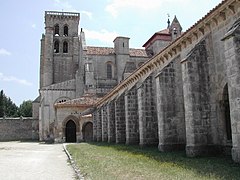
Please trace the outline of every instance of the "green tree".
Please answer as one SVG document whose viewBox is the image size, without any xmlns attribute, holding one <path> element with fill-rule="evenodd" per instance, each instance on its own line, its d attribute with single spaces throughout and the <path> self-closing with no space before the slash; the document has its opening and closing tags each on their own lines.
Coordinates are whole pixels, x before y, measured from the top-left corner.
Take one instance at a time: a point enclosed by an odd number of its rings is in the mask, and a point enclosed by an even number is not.
<svg viewBox="0 0 240 180">
<path fill-rule="evenodd" d="M 16 104 L 12 102 L 12 100 L 8 97 L 5 96 L 4 99 L 4 112 L 5 116 L 10 117 L 15 117 L 19 114 L 17 114 L 18 110 L 18 108 Z"/>
<path fill-rule="evenodd" d="M 32 117 L 32 101 L 30 100 L 26 100 L 28 101 L 23 101 L 23 103 L 19 106 L 18 113 L 19 116 L 28 117 Z"/>
</svg>

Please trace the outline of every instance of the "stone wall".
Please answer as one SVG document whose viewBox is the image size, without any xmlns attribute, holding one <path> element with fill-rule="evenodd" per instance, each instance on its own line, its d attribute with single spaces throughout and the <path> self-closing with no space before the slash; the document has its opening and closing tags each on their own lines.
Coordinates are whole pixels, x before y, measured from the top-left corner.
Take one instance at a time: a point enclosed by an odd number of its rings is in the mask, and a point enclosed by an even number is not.
<svg viewBox="0 0 240 180">
<path fill-rule="evenodd" d="M 23 117 L 19 117 L 21 118 L 0 118 L 0 141 L 4 141 L 21 140 L 30 140 L 35 141 L 33 140 L 38 140 L 39 138 L 38 120 L 36 119 L 29 118 Z"/>
</svg>

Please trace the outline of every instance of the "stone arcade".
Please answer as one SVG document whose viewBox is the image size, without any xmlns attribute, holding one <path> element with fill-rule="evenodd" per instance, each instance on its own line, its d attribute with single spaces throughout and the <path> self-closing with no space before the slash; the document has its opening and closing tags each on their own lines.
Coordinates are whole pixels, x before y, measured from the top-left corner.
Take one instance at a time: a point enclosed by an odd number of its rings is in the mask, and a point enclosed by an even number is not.
<svg viewBox="0 0 240 180">
<path fill-rule="evenodd" d="M 216 7 L 194 25 L 159 52 L 131 74 L 100 100 L 95 105 L 95 109 L 93 112 L 93 139 L 96 141 L 104 141 L 131 144 L 139 144 L 140 146 L 157 145 L 160 151 L 170 151 L 185 148 L 187 156 L 193 157 L 197 156 L 222 153 L 225 154 L 231 154 L 234 161 L 240 163 L 240 60 L 240 4 L 239 0 L 224 0 Z M 153 37 L 145 44 L 147 50 L 159 38 Z M 164 35 L 165 40 L 168 37 Z M 150 50 L 157 50 L 153 48 Z"/>
<path fill-rule="evenodd" d="M 187 155 L 191 157 L 218 153 L 231 154 L 234 162 L 240 162 L 240 64 L 239 60 L 240 36 L 240 0 L 224 0 L 184 33 L 176 17 L 168 25 L 167 29 L 157 32 L 142 46 L 146 49 L 129 49 L 129 37 L 117 37 L 114 41 L 114 48 L 104 47 L 94 47 L 86 46 L 84 33 L 82 28 L 78 34 L 78 25 L 81 16 L 77 13 L 45 11 L 45 33 L 42 37 L 41 42 L 40 71 L 40 95 L 34 102 L 33 106 L 34 118 L 39 118 L 39 132 L 40 140 L 46 140 L 51 138 L 58 142 L 72 141 L 76 142 L 92 140 L 131 144 L 137 144 L 141 146 L 158 145 L 159 151 L 169 151 L 181 149 L 185 149 Z"/>
</svg>

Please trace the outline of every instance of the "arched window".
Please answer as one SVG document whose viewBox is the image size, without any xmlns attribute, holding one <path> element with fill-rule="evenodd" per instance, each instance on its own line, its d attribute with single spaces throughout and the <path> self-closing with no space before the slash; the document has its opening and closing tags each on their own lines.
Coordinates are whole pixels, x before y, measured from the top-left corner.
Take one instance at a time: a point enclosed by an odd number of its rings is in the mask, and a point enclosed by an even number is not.
<svg viewBox="0 0 240 180">
<path fill-rule="evenodd" d="M 63 53 L 68 53 L 68 43 L 65 41 L 63 44 Z"/>
<path fill-rule="evenodd" d="M 54 43 L 54 53 L 59 53 L 59 41 L 57 39 Z"/>
<path fill-rule="evenodd" d="M 64 36 L 68 36 L 68 26 L 66 24 L 64 27 Z"/>
<path fill-rule="evenodd" d="M 107 66 L 107 79 L 112 79 L 112 65 L 108 63 Z"/>
<path fill-rule="evenodd" d="M 57 34 L 59 37 L 59 25 L 57 23 L 54 27 L 54 33 L 55 37 Z"/>
</svg>

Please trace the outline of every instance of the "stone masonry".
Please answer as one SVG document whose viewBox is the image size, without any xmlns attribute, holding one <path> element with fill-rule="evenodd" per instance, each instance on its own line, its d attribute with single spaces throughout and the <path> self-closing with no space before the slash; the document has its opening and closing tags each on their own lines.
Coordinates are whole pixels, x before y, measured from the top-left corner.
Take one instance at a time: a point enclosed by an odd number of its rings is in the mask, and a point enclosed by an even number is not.
<svg viewBox="0 0 240 180">
<path fill-rule="evenodd" d="M 37 119 L 22 117 L 18 118 L 0 118 L 0 141 L 25 140 L 38 140 L 39 136 L 38 121 Z"/>
<path fill-rule="evenodd" d="M 126 74 L 125 79 L 100 100 L 95 105 L 99 112 L 103 108 L 105 104 L 110 104 L 115 100 L 115 106 L 111 106 L 111 111 L 115 110 L 115 119 L 110 111 L 110 105 L 108 108 L 108 123 L 115 122 L 115 135 L 111 124 L 106 131 L 114 133 L 110 137 L 115 137 L 115 143 L 138 144 L 142 146 L 158 145 L 159 151 L 172 151 L 181 149 L 185 149 L 187 156 L 191 157 L 222 154 L 229 154 L 227 149 L 231 149 L 232 158 L 234 162 L 240 163 L 240 65 L 239 61 L 240 57 L 240 2 L 233 0 L 224 0 L 183 34 L 181 34 L 181 30 L 175 33 L 180 37 L 170 37 L 175 34 L 170 29 L 180 28 L 180 25 L 156 33 L 144 45 L 150 54 L 154 52 L 160 52 L 153 56 L 150 60 L 143 64 L 131 73 Z M 160 41 L 170 39 L 173 41 L 166 43 L 166 47 L 158 49 L 153 44 L 165 44 Z M 96 119 L 97 124 L 102 120 Z M 178 23 L 177 19 L 173 22 Z"/>
</svg>

